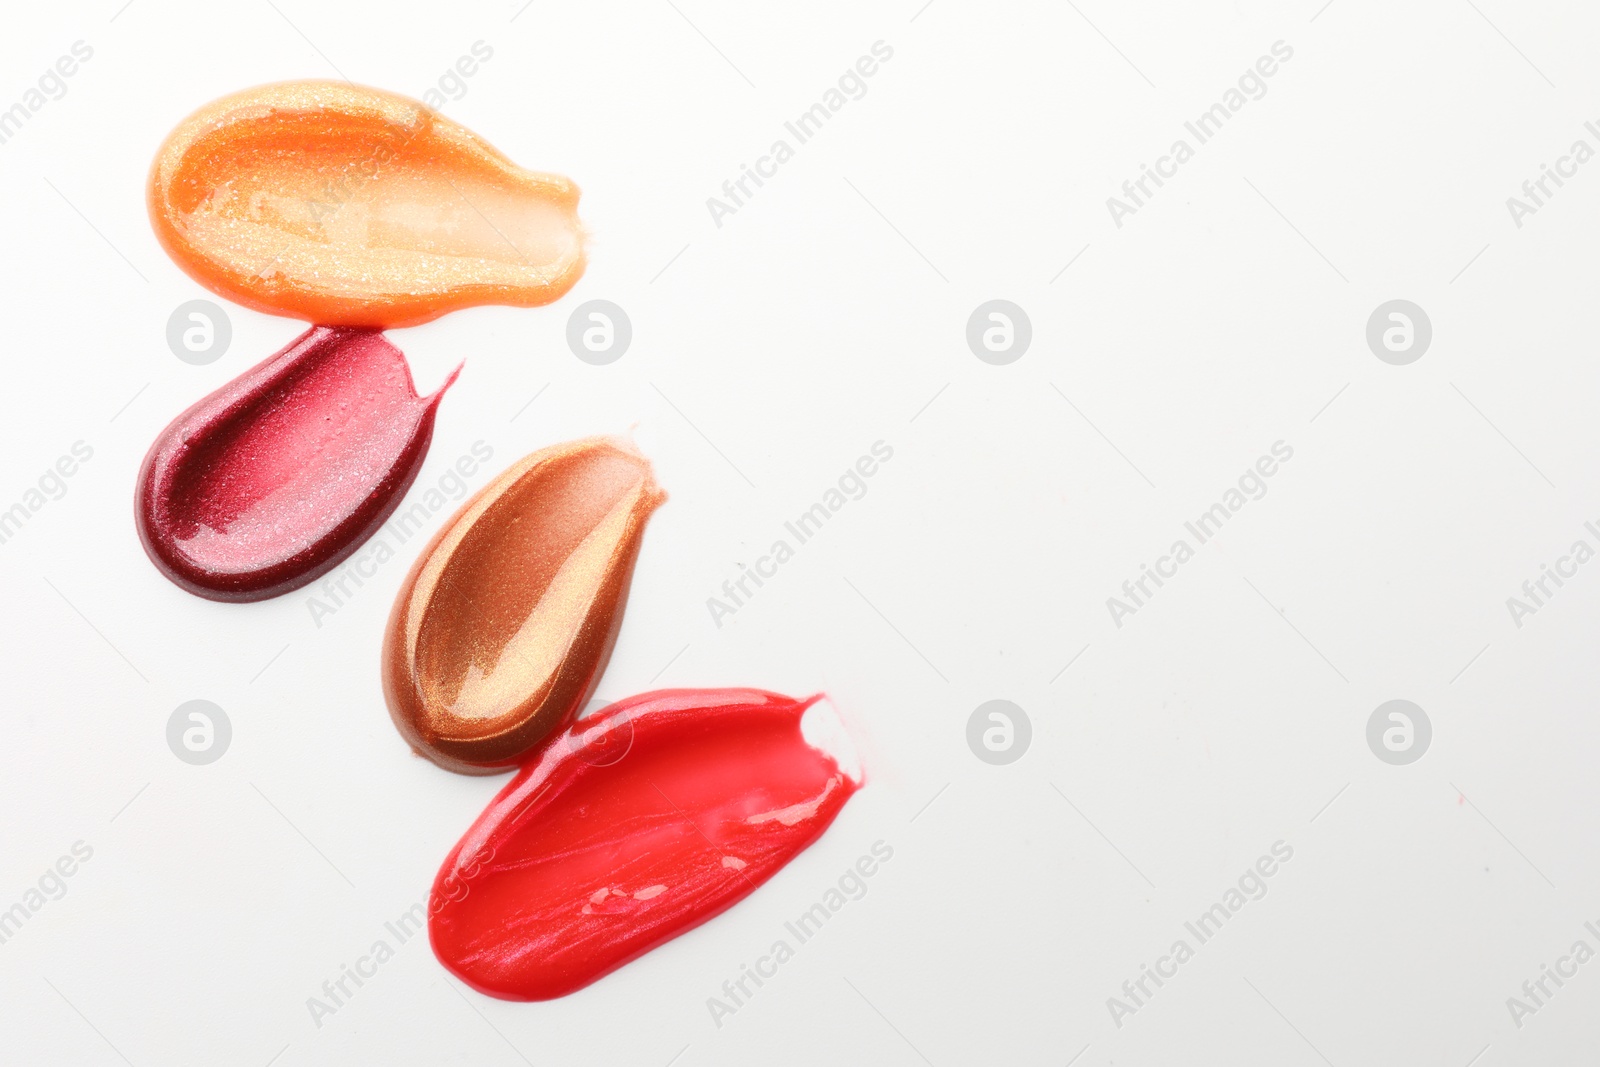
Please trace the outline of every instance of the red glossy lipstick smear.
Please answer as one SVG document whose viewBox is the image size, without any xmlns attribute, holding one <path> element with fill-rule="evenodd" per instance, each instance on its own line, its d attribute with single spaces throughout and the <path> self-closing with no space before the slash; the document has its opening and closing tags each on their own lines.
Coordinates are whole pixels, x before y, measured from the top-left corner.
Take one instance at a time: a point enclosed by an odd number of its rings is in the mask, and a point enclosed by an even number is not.
<svg viewBox="0 0 1600 1067">
<path fill-rule="evenodd" d="M 451 852 L 435 880 L 430 907 L 430 940 L 445 967 L 482 993 L 511 1000 L 546 1000 L 570 993 L 733 906 L 822 835 L 860 783 L 833 756 L 810 743 L 802 733 L 802 717 L 821 697 L 799 700 L 757 689 L 663 690 L 624 700 L 568 727 L 510 781 Z"/>
<path fill-rule="evenodd" d="M 283 350 L 205 398 L 174 420 L 153 443 L 141 469 L 135 504 L 137 530 L 151 560 L 176 584 L 198 595 L 222 601 L 255 601 L 275 596 L 308 583 L 341 562 L 388 518 L 417 474 L 430 444 L 437 404 L 455 375 L 429 398 L 418 398 L 403 354 L 374 329 L 312 327 Z"/>
</svg>

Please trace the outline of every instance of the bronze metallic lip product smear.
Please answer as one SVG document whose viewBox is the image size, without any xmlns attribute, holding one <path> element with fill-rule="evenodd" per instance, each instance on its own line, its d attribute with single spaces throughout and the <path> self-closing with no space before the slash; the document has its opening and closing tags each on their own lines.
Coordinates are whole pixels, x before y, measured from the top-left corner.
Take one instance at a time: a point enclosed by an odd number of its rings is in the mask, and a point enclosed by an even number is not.
<svg viewBox="0 0 1600 1067">
<path fill-rule="evenodd" d="M 591 697 L 615 644 L 645 525 L 666 496 L 655 482 L 650 463 L 627 443 L 611 438 L 591 438 L 545 448 L 522 459 L 479 492 L 437 533 L 402 585 L 386 630 L 382 659 L 383 686 L 393 721 L 414 750 L 449 770 L 484 775 L 514 768 L 549 735 L 566 727 Z"/>
</svg>

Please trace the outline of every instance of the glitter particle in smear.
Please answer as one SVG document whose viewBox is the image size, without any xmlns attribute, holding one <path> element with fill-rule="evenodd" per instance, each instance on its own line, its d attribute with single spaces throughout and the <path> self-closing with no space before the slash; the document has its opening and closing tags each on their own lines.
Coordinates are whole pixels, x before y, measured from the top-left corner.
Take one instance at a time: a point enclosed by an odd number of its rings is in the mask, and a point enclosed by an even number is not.
<svg viewBox="0 0 1600 1067">
<path fill-rule="evenodd" d="M 190 592 L 215 600 L 250 601 L 276 596 L 310 582 L 342 561 L 383 524 L 414 480 L 429 448 L 437 405 L 455 375 L 427 399 L 417 397 L 403 354 L 374 330 L 314 327 L 270 358 L 187 409 L 157 437 L 143 463 L 135 495 L 136 527 L 149 557 L 166 576 Z"/>
<path fill-rule="evenodd" d="M 861 784 L 847 769 L 853 762 L 809 743 L 802 721 L 834 714 L 822 697 L 799 700 L 757 689 L 663 690 L 620 701 L 585 721 L 605 730 L 627 723 L 634 739 L 625 759 L 603 764 L 588 757 L 576 725 L 521 770 L 494 799 L 441 866 L 430 902 L 429 939 L 441 963 L 483 994 L 514 1000 L 545 1000 L 571 993 L 725 910 L 747 896 L 821 836 Z M 751 819 L 760 811 L 807 811 L 801 820 Z"/>
<path fill-rule="evenodd" d="M 414 749 L 445 768 L 464 773 L 493 773 L 516 766 L 550 734 L 570 724 L 592 695 L 615 642 L 645 525 L 666 496 L 655 483 L 649 462 L 627 443 L 607 438 L 591 438 L 543 449 L 519 461 L 473 497 L 443 526 L 402 584 L 386 631 L 382 659 L 383 688 L 394 723 Z"/>
<path fill-rule="evenodd" d="M 577 186 L 564 177 L 523 170 L 469 130 L 410 99 L 384 91 L 336 82 L 306 81 L 261 86 L 213 101 L 179 124 L 161 147 L 151 168 L 147 202 L 156 235 L 175 262 L 200 283 L 250 308 L 324 324 L 391 328 L 425 323 L 451 310 L 485 304 L 536 306 L 556 300 L 576 283 L 585 265 Z"/>
</svg>

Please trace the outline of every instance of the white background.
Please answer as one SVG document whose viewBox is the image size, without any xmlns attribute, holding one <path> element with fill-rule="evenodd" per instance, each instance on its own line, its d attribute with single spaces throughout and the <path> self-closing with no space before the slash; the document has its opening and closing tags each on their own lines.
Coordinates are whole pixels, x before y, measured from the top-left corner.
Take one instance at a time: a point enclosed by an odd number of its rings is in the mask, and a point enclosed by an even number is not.
<svg viewBox="0 0 1600 1067">
<path fill-rule="evenodd" d="M 1583 5 L 1492 0 L 1018 4 L 822 3 L 771 10 L 698 0 L 628 4 L 99 1 L 9 8 L 0 42 L 0 108 L 81 39 L 95 55 L 0 152 L 6 351 L 0 507 L 10 506 L 80 438 L 95 456 L 0 552 L 6 678 L 0 811 L 0 909 L 81 839 L 94 856 L 0 952 L 0 1061 L 88 1064 L 1067 1064 L 1569 1064 L 1590 1059 L 1600 1017 L 1600 962 L 1591 962 L 1519 1030 L 1505 1001 L 1600 919 L 1595 637 L 1600 564 L 1591 564 L 1518 629 L 1504 602 L 1600 517 L 1600 374 L 1592 357 L 1598 162 L 1517 229 L 1504 202 L 1600 118 L 1595 14 Z M 203 292 L 161 253 L 144 214 L 145 169 L 167 130 L 204 101 L 266 80 L 336 76 L 419 96 L 480 39 L 495 53 L 445 110 L 526 166 L 573 176 L 594 241 L 587 277 L 549 309 L 473 309 L 394 335 L 426 391 L 465 357 L 417 485 L 429 486 L 478 439 L 494 447 L 493 471 L 550 442 L 632 427 L 672 498 L 651 523 L 604 697 L 672 684 L 828 691 L 870 732 L 869 782 L 818 844 L 735 909 L 577 994 L 544 1005 L 497 1002 L 463 989 L 416 939 L 318 1028 L 305 1003 L 426 892 L 439 861 L 497 788 L 414 759 L 388 722 L 376 675 L 381 629 L 409 558 L 397 559 L 318 629 L 302 592 L 248 607 L 204 602 L 169 585 L 144 558 L 130 519 L 134 478 L 147 445 L 178 411 L 284 345 L 302 326 L 231 306 L 233 347 L 210 367 L 184 365 L 166 347 L 168 314 Z M 748 606 L 716 628 L 704 603 L 881 438 L 895 458 Z M 1119 230 L 1104 203 L 1280 39 L 1295 50 L 1268 87 Z M 1116 628 L 1105 603 L 1279 439 L 1295 457 L 1145 608 Z M 705 203 L 881 39 L 894 59 L 737 214 L 714 226 Z M 715 1026 L 707 1002 L 880 838 L 895 856 L 742 1010 Z M 1106 1003 L 1281 838 L 1294 857 L 1143 1009 L 1115 1026 Z M 1433 347 L 1410 367 L 1380 363 L 1363 339 L 1368 314 L 1393 297 L 1416 301 L 1432 316 Z M 634 347 L 613 366 L 584 365 L 564 345 L 570 309 L 598 297 L 628 309 Z M 194 697 L 216 701 L 233 720 L 233 746 L 217 764 L 191 768 L 166 748 L 167 716 Z M 1032 718 L 1033 746 L 1012 766 L 985 766 L 965 744 L 967 716 L 991 698 L 1015 700 Z M 1392 697 L 1425 707 L 1435 739 L 1420 763 L 1389 767 L 1366 748 L 1367 716 Z M 1026 308 L 1035 339 L 1016 364 L 990 367 L 966 347 L 967 316 L 992 297 Z"/>
</svg>

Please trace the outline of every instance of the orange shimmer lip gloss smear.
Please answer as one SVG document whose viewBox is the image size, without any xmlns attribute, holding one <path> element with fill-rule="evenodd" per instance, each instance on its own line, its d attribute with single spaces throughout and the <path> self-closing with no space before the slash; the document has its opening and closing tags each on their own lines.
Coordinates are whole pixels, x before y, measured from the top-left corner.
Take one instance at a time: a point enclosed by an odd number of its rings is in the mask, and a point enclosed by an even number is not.
<svg viewBox="0 0 1600 1067">
<path fill-rule="evenodd" d="M 552 733 L 568 726 L 594 691 L 615 642 L 645 525 L 666 496 L 655 483 L 650 463 L 627 443 L 607 438 L 590 438 L 547 448 L 523 458 L 478 493 L 440 530 L 401 586 L 385 635 L 382 657 L 383 690 L 395 725 L 416 751 L 449 770 L 486 775 L 514 767 Z"/>
<path fill-rule="evenodd" d="M 211 102 L 179 124 L 161 147 L 151 168 L 147 205 L 157 237 L 171 257 L 199 283 L 247 307 L 328 326 L 401 327 L 426 323 L 452 310 L 486 304 L 537 306 L 556 300 L 575 284 L 585 265 L 582 230 L 576 214 L 579 190 L 568 178 L 524 170 L 468 129 L 399 94 L 339 82 L 303 81 L 260 86 Z"/>
</svg>

